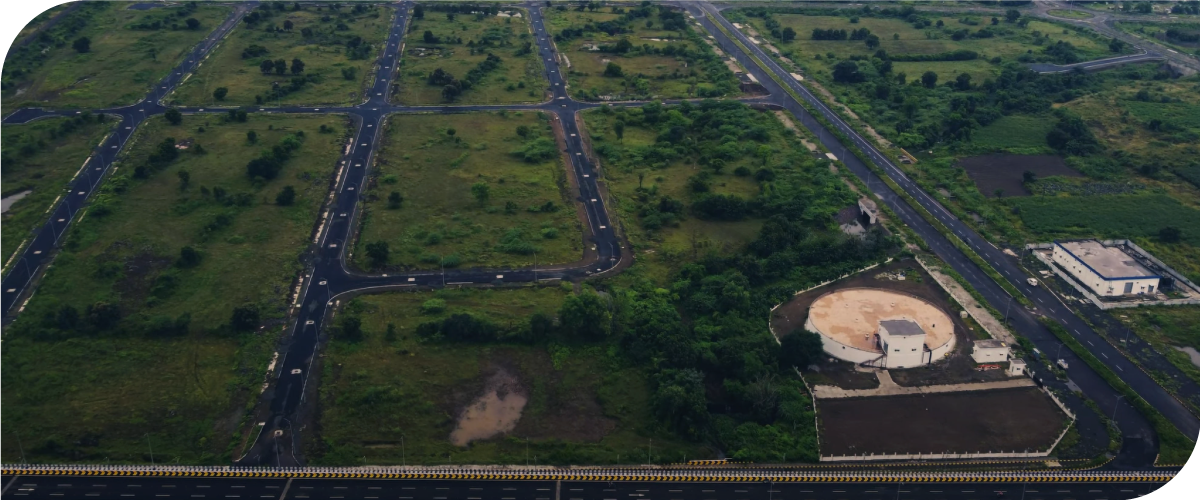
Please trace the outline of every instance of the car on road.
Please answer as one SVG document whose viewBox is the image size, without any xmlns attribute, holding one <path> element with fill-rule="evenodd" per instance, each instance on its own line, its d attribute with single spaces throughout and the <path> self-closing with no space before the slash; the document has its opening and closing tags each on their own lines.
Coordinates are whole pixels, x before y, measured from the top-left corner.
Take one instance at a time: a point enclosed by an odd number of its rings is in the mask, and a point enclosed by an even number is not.
<svg viewBox="0 0 1200 500">
<path fill-rule="evenodd" d="M 1030 286 L 1038 286 L 1038 280 L 1034 278 L 1029 278 L 1028 277 L 1027 282 Z"/>
<path fill-rule="evenodd" d="M 1064 370 L 1068 369 L 1069 367 L 1068 363 L 1063 359 L 1059 359 L 1057 362 L 1057 365 Z"/>
</svg>

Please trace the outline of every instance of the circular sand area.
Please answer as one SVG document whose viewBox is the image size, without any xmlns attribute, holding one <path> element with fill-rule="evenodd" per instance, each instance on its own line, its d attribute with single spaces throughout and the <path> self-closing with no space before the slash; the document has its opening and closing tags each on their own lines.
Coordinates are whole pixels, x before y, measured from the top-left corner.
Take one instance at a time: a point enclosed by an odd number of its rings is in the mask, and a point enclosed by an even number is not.
<svg viewBox="0 0 1200 500">
<path fill-rule="evenodd" d="M 866 351 L 880 352 L 873 341 L 881 320 L 906 319 L 917 322 L 926 333 L 925 343 L 932 350 L 936 350 L 952 340 L 954 327 L 951 318 L 934 304 L 910 295 L 881 289 L 865 288 L 851 288 L 834 291 L 822 296 L 812 303 L 809 312 L 809 321 L 816 332 L 844 345 Z"/>
</svg>

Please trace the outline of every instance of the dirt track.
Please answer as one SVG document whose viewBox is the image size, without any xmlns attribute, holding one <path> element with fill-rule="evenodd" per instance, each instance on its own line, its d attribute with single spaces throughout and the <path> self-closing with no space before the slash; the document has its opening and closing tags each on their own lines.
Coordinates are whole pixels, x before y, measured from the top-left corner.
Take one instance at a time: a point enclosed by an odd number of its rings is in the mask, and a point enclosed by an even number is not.
<svg viewBox="0 0 1200 500">
<path fill-rule="evenodd" d="M 821 400 L 818 405 L 821 455 L 832 455 L 872 453 L 920 453 L 1010 451 L 1043 450 L 1055 441 L 1067 419 L 1049 397 L 1036 388 L 951 393 L 930 395 Z"/>
</svg>

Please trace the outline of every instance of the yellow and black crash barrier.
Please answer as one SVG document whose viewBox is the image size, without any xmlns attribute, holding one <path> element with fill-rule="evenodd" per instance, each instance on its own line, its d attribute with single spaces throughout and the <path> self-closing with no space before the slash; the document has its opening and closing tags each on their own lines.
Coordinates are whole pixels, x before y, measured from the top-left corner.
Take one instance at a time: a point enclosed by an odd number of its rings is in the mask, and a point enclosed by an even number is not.
<svg viewBox="0 0 1200 500">
<path fill-rule="evenodd" d="M 667 469 L 638 471 L 628 470 L 622 472 L 577 470 L 518 471 L 510 470 L 446 471 L 430 470 L 426 471 L 358 470 L 319 470 L 297 469 L 273 470 L 169 467 L 165 468 L 75 467 L 52 467 L 5 466 L 1 469 L 4 475 L 51 476 L 148 476 L 171 477 L 311 479 L 369 479 L 554 481 L 643 482 L 801 482 L 824 483 L 871 482 L 940 483 L 973 482 L 1013 483 L 1032 482 L 1167 482 L 1176 475 L 1172 472 L 1157 471 L 1140 473 L 1105 473 L 1074 471 L 1044 471 L 1024 473 L 873 473 L 869 472 L 823 473 L 768 473 L 752 470 L 726 469 L 722 470 L 704 469 L 687 470 Z"/>
</svg>

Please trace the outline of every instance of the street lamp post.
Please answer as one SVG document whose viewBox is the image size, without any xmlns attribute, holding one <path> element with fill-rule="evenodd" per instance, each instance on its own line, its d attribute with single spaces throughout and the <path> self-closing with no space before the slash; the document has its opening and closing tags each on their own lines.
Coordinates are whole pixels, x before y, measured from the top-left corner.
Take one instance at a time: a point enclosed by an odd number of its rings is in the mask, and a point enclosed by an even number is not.
<svg viewBox="0 0 1200 500">
<path fill-rule="evenodd" d="M 1113 423 L 1114 427 L 1116 425 L 1115 416 L 1115 414 L 1119 406 L 1119 404 L 1122 398 L 1124 398 L 1124 395 L 1119 395 L 1114 405 L 1114 408 L 1112 418 L 1110 419 Z"/>
<path fill-rule="evenodd" d="M 150 452 L 150 456 L 152 464 L 153 466 L 154 464 L 154 456 L 153 452 L 152 445 L 149 433 L 146 433 L 145 436 L 147 440 L 148 446 Z"/>
</svg>

